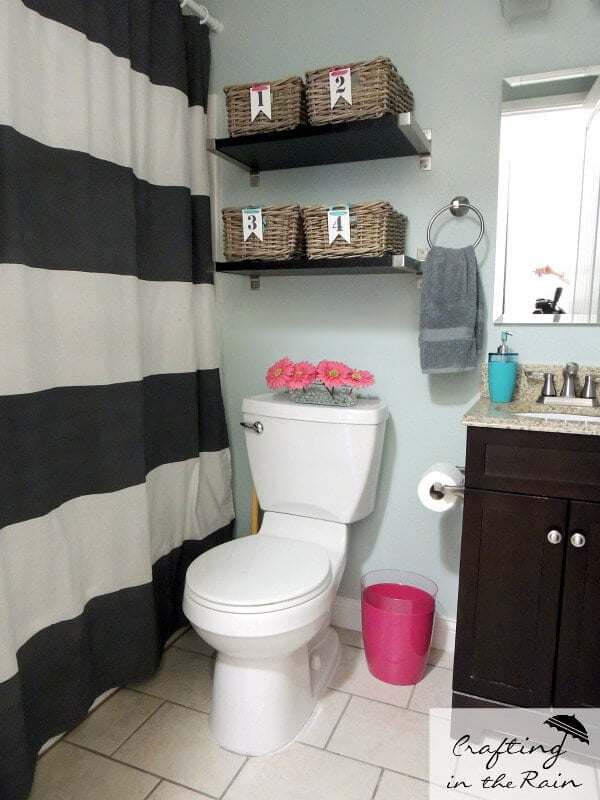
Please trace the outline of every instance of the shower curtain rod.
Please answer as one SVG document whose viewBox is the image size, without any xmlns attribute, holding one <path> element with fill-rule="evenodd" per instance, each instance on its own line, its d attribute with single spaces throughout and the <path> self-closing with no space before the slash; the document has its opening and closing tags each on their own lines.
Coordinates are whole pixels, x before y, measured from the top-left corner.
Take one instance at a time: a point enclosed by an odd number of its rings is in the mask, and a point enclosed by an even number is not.
<svg viewBox="0 0 600 800">
<path fill-rule="evenodd" d="M 223 24 L 217 19 L 211 16 L 207 8 L 203 5 L 201 5 L 194 0 L 180 0 L 180 6 L 183 14 L 196 16 L 199 18 L 200 24 L 206 24 L 211 31 L 218 33 L 223 30 Z"/>
</svg>

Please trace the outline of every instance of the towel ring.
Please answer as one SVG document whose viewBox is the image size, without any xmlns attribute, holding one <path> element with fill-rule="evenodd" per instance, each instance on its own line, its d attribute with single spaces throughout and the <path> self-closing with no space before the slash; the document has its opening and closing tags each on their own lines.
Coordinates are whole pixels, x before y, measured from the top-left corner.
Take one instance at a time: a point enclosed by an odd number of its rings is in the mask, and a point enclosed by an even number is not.
<svg viewBox="0 0 600 800">
<path fill-rule="evenodd" d="M 478 237 L 472 246 L 476 247 L 480 242 L 483 237 L 485 230 L 484 220 L 482 214 L 475 206 L 471 205 L 467 197 L 461 196 L 457 196 L 448 204 L 435 213 L 428 224 L 426 236 L 429 247 L 433 247 L 431 239 L 431 230 L 434 222 L 441 214 L 448 210 L 455 216 L 464 216 L 471 209 L 478 217 L 481 229 Z"/>
</svg>

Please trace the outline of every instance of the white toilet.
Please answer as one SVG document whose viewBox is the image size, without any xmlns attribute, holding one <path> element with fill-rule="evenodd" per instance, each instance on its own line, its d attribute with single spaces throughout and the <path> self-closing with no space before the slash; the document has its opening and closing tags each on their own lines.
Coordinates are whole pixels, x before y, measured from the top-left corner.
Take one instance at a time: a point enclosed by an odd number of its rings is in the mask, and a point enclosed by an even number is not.
<svg viewBox="0 0 600 800">
<path fill-rule="evenodd" d="M 339 649 L 337 633 L 329 627 L 331 607 L 345 566 L 348 524 L 365 517 L 373 510 L 388 409 L 380 399 L 359 399 L 354 407 L 306 405 L 291 402 L 286 395 L 265 394 L 244 398 L 242 408 L 250 466 L 261 508 L 265 511 L 259 535 L 241 537 L 209 550 L 189 565 L 182 609 L 198 634 L 217 650 L 210 729 L 221 747 L 241 754 L 260 755 L 278 750 L 294 739 L 304 726 L 336 666 Z"/>
</svg>

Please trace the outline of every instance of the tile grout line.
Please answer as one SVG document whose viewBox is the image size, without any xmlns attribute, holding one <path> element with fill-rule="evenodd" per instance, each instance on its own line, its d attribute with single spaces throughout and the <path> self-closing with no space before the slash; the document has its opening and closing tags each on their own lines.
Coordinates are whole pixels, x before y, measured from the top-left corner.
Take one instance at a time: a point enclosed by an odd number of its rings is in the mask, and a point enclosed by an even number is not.
<svg viewBox="0 0 600 800">
<path fill-rule="evenodd" d="M 426 785 L 430 785 L 430 780 L 414 775 L 404 772 L 398 770 L 390 767 L 384 767 L 383 770 L 399 775 L 410 778 L 416 781 L 419 781 L 426 784 Z M 435 783 L 431 785 L 436 785 Z"/>
<path fill-rule="evenodd" d="M 208 715 L 211 713 L 210 710 L 207 711 L 190 706 L 178 701 L 150 694 L 147 692 L 142 692 L 141 690 L 133 689 L 126 687 L 130 690 L 136 692 L 145 696 L 160 700 L 164 703 L 169 703 L 176 706 L 184 708 L 188 710 L 202 714 Z"/>
<path fill-rule="evenodd" d="M 374 800 L 382 780 L 384 771 L 384 768 L 380 768 L 380 773 L 376 782 L 376 784 L 372 793 L 371 798 L 370 800 Z"/>
<path fill-rule="evenodd" d="M 227 793 L 232 786 L 235 781 L 249 761 L 250 757 L 246 756 L 243 762 L 232 778 L 227 785 L 219 797 L 224 798 Z"/>
<path fill-rule="evenodd" d="M 327 750 L 328 745 L 336 730 L 341 720 L 345 713 L 348 706 L 351 701 L 353 695 L 350 693 L 346 702 L 335 724 L 322 749 Z"/>
<path fill-rule="evenodd" d="M 160 785 L 162 783 L 162 779 L 161 778 L 158 782 L 142 800 L 148 800 L 154 792 Z"/>
<path fill-rule="evenodd" d="M 128 768 L 151 776 L 158 779 L 158 783 L 153 787 L 152 791 L 155 791 L 161 781 L 174 784 L 179 787 L 198 794 L 198 791 L 193 787 L 151 771 L 151 770 L 126 762 L 112 756 L 108 756 L 83 745 L 68 742 L 67 744 L 114 763 Z M 215 795 L 211 795 L 205 791 L 201 792 L 214 800 L 220 800 Z"/>
<path fill-rule="evenodd" d="M 418 684 L 414 684 L 410 693 L 406 707 L 407 710 L 413 710 L 411 709 L 410 708 L 410 704 L 412 701 L 416 688 Z"/>
<path fill-rule="evenodd" d="M 403 773 L 398 770 L 372 762 L 334 750 L 330 749 L 321 748 L 314 745 L 303 742 L 296 742 L 297 744 L 315 749 L 350 760 L 357 763 L 375 768 L 380 770 L 393 772 L 397 774 L 427 783 L 430 783 L 425 779 L 409 773 Z"/>
<path fill-rule="evenodd" d="M 190 629 L 189 625 L 181 629 L 180 631 L 176 631 L 169 639 L 169 640 L 162 649 L 165 651 L 169 649 L 187 633 Z"/>
<path fill-rule="evenodd" d="M 108 755 L 112 760 L 118 761 L 118 759 L 113 759 L 114 754 L 116 753 L 118 749 L 128 742 L 134 734 L 138 732 L 142 726 L 146 724 L 165 704 L 167 702 L 163 699 L 161 703 L 150 714 L 150 715 L 146 718 Z M 162 699 L 160 698 L 154 698 L 157 699 Z"/>
<path fill-rule="evenodd" d="M 194 653 L 197 655 L 201 655 L 209 659 L 215 659 L 216 655 L 216 650 L 210 655 L 206 653 L 200 652 L 191 648 L 185 647 L 176 643 L 171 646 L 177 650 L 183 651 L 189 653 Z"/>
<path fill-rule="evenodd" d="M 419 780 L 427 784 L 430 784 L 428 780 L 413 774 L 400 772 L 399 770 L 371 762 L 331 749 L 327 749 L 325 752 L 345 758 L 364 765 L 374 767 L 381 770 L 385 770 L 417 780 Z M 306 745 L 310 747 L 316 747 L 312 745 Z M 319 747 L 314 749 L 320 749 Z"/>
<path fill-rule="evenodd" d="M 429 717 L 430 713 L 416 709 L 412 709 L 405 705 L 399 705 L 390 701 L 383 700 L 356 693 L 348 692 L 346 690 L 336 689 L 334 690 L 343 693 L 348 693 L 352 697 L 357 697 L 357 698 L 392 707 L 393 708 L 410 712 Z M 446 706 L 435 706 L 444 708 Z M 335 687 L 327 687 L 331 689 Z M 451 708 L 451 705 L 446 707 Z"/>
</svg>

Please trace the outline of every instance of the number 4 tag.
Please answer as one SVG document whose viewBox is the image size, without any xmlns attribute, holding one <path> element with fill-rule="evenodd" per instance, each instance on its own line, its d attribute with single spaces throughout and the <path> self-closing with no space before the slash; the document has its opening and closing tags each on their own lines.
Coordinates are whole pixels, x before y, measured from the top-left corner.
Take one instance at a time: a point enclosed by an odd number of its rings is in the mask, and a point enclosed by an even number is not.
<svg viewBox="0 0 600 800">
<path fill-rule="evenodd" d="M 244 243 L 252 234 L 261 241 L 263 241 L 263 227 L 262 208 L 246 208 L 242 210 L 242 217 L 243 235 Z"/>
<path fill-rule="evenodd" d="M 347 242 L 351 243 L 349 206 L 337 206 L 335 207 L 329 207 L 327 216 L 328 224 L 329 244 L 331 245 L 339 235 Z"/>
<path fill-rule="evenodd" d="M 332 68 L 329 73 L 330 103 L 330 108 L 334 108 L 341 96 L 350 105 L 352 105 L 351 67 Z"/>
</svg>

